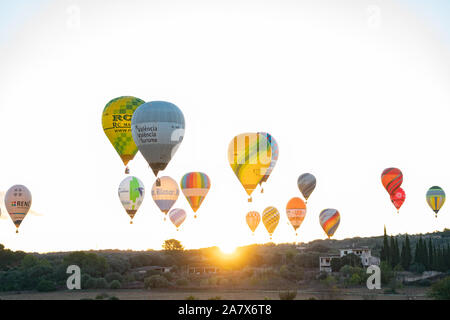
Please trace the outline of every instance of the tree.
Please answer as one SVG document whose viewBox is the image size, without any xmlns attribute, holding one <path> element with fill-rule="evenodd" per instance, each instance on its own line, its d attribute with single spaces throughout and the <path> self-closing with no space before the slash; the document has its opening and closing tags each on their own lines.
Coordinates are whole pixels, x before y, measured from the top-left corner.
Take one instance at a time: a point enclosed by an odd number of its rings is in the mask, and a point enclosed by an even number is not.
<svg viewBox="0 0 450 320">
<path fill-rule="evenodd" d="M 449 300 L 450 298 L 450 277 L 447 277 L 437 282 L 433 285 L 431 290 L 429 294 L 431 297 L 437 300 Z"/>
<path fill-rule="evenodd" d="M 144 286 L 146 289 L 151 288 L 164 288 L 169 286 L 169 284 L 168 280 L 164 277 L 160 275 L 155 275 L 144 279 Z"/>
<path fill-rule="evenodd" d="M 411 264 L 411 259 L 412 259 L 410 243 L 408 235 L 406 235 L 405 241 L 403 244 L 401 254 L 401 264 L 404 270 L 408 270 Z"/>
<path fill-rule="evenodd" d="M 121 282 L 117 280 L 113 280 L 110 284 L 110 289 L 117 290 L 117 289 L 121 289 Z"/>
<path fill-rule="evenodd" d="M 36 289 L 40 292 L 48 292 L 55 291 L 56 289 L 55 283 L 53 281 L 47 280 L 41 280 L 38 284 Z"/>
<path fill-rule="evenodd" d="M 434 258 L 434 254 L 433 245 L 430 237 L 428 245 L 428 270 L 434 269 L 433 268 Z"/>
<path fill-rule="evenodd" d="M 169 240 L 165 240 L 163 246 L 162 246 L 165 251 L 173 252 L 174 251 L 182 251 L 184 250 L 184 246 L 181 243 L 181 242 L 175 239 L 171 239 Z"/>
<path fill-rule="evenodd" d="M 384 226 L 384 234 L 383 247 L 381 250 L 381 261 L 389 262 L 390 253 L 388 237 L 387 236 L 386 230 L 386 226 Z"/>
</svg>

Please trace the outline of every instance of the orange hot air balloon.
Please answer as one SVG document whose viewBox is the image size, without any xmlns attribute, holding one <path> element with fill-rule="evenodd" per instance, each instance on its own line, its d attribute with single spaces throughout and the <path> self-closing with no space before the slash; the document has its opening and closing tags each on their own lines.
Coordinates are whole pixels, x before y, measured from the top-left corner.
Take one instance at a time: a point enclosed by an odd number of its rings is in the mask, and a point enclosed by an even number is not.
<svg viewBox="0 0 450 320">
<path fill-rule="evenodd" d="M 306 215 L 306 207 L 305 202 L 301 199 L 297 197 L 291 199 L 288 203 L 286 207 L 286 211 L 288 219 L 296 232 L 299 227 L 300 227 Z"/>
<path fill-rule="evenodd" d="M 253 234 L 259 225 L 261 220 L 261 217 L 259 213 L 255 211 L 250 211 L 252 212 L 247 213 L 246 218 L 247 223 Z"/>
<path fill-rule="evenodd" d="M 400 169 L 394 168 L 388 168 L 383 171 L 383 172 L 381 176 L 381 180 L 383 185 L 387 192 L 391 195 L 402 185 L 403 179 L 403 175 Z"/>
<path fill-rule="evenodd" d="M 405 191 L 401 188 L 399 188 L 392 194 L 391 195 L 391 200 L 394 205 L 398 211 L 399 213 L 399 210 L 405 201 L 406 197 Z"/>
</svg>

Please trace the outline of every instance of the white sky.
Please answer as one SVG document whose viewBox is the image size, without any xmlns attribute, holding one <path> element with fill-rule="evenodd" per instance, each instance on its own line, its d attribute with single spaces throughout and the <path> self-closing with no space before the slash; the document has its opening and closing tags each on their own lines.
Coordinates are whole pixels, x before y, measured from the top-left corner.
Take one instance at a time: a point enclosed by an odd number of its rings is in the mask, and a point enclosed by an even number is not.
<svg viewBox="0 0 450 320">
<path fill-rule="evenodd" d="M 439 28 L 402 2 L 353 0 L 345 1 L 196 1 L 87 1 L 48 1 L 18 26 L 11 27 L 8 39 L 0 42 L 0 131 L 2 151 L 0 170 L 0 192 L 15 184 L 25 184 L 33 194 L 33 213 L 26 217 L 18 236 L 3 206 L 0 221 L 0 242 L 10 248 L 39 252 L 87 249 L 159 249 L 164 240 L 175 237 L 191 248 L 219 245 L 223 247 L 267 242 L 270 238 L 261 224 L 253 238 L 245 222 L 245 214 L 251 210 L 263 211 L 266 206 L 276 206 L 283 217 L 273 239 L 277 242 L 309 241 L 326 237 L 317 220 L 320 210 L 336 207 L 341 213 L 341 224 L 334 238 L 381 235 L 385 223 L 390 233 L 410 233 L 429 232 L 450 227 L 450 204 L 445 204 L 436 221 L 424 198 L 428 187 L 439 185 L 450 193 L 450 153 L 446 147 L 450 109 L 450 59 L 449 42 Z M 175 206 L 187 210 L 189 217 L 179 232 L 163 218 L 149 194 L 155 177 L 140 154 L 131 164 L 132 173 L 144 182 L 148 194 L 132 226 L 118 199 L 117 188 L 124 177 L 123 165 L 101 129 L 101 113 L 109 99 L 132 94 L 147 101 L 162 100 L 173 102 L 181 108 L 186 118 L 186 139 L 164 173 L 178 181 L 188 171 L 203 171 L 211 177 L 212 187 L 195 221 L 187 201 L 181 196 Z M 269 131 L 279 143 L 280 159 L 262 194 L 255 190 L 253 203 L 248 205 L 246 194 L 227 163 L 228 144 L 237 133 Z M 319 183 L 308 204 L 308 213 L 297 238 L 287 222 L 285 207 L 289 199 L 300 194 L 296 186 L 297 177 L 304 172 L 314 173 Z M 380 181 L 381 170 L 392 165 L 403 170 L 407 199 L 398 215 Z"/>
</svg>

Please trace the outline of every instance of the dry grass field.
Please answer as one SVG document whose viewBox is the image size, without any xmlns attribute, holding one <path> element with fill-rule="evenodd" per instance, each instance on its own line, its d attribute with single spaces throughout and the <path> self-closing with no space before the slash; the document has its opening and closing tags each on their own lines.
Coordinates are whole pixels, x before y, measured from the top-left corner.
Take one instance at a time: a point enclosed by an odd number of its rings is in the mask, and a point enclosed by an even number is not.
<svg viewBox="0 0 450 320">
<path fill-rule="evenodd" d="M 5 300 L 68 300 L 95 299 L 98 295 L 106 293 L 109 296 L 114 296 L 122 300 L 185 300 L 189 297 L 192 296 L 200 300 L 207 300 L 214 297 L 219 297 L 223 300 L 279 300 L 279 290 L 226 290 L 212 289 L 210 290 L 105 290 L 62 291 L 47 293 L 32 292 L 12 293 L 0 293 L 0 299 Z M 296 300 L 307 300 L 313 298 L 320 300 L 328 299 L 337 300 L 421 300 L 428 299 L 426 296 L 426 288 L 414 287 L 410 287 L 397 290 L 399 294 L 384 294 L 382 290 L 374 291 L 370 291 L 366 289 L 342 289 L 337 292 L 306 290 L 298 291 Z"/>
</svg>

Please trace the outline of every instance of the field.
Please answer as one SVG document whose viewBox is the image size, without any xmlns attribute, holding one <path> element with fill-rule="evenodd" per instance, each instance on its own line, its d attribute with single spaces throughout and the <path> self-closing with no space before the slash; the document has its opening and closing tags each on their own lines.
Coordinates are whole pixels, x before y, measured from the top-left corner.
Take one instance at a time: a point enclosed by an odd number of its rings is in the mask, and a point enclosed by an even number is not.
<svg viewBox="0 0 450 320">
<path fill-rule="evenodd" d="M 5 300 L 68 300 L 95 299 L 98 295 L 106 293 L 109 296 L 114 296 L 122 300 L 186 300 L 190 295 L 200 300 L 207 300 L 214 297 L 219 297 L 223 300 L 279 300 L 279 291 L 275 290 L 188 290 L 136 290 L 92 290 L 70 291 L 62 291 L 47 293 L 30 292 L 14 293 L 0 293 L 0 299 Z M 416 287 L 409 287 L 398 290 L 398 294 L 384 294 L 383 290 L 373 291 L 366 289 L 341 289 L 337 292 L 305 290 L 298 291 L 296 300 L 307 300 L 313 298 L 320 300 L 324 299 L 343 300 L 422 300 L 427 299 L 426 294 L 426 288 Z"/>
</svg>

